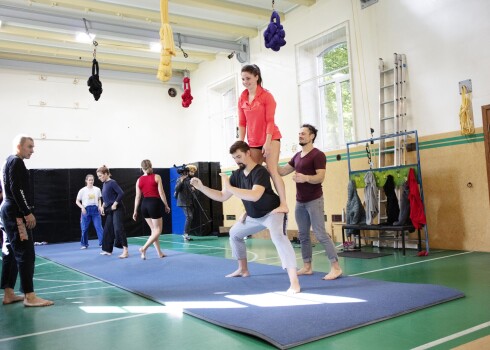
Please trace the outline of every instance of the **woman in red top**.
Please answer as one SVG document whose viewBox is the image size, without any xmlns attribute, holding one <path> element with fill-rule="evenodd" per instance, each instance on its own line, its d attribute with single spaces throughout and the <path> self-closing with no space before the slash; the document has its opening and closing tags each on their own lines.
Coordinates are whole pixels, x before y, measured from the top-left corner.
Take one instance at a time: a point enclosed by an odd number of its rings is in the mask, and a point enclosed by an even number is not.
<svg viewBox="0 0 490 350">
<path fill-rule="evenodd" d="M 276 103 L 271 93 L 262 87 L 262 79 L 260 70 L 257 65 L 244 65 L 241 70 L 242 83 L 246 89 L 242 93 L 238 102 L 239 128 L 239 140 L 244 141 L 246 134 L 248 143 L 251 149 L 251 156 L 256 163 L 261 164 L 265 161 L 269 172 L 271 175 L 275 188 L 280 198 L 280 206 L 273 211 L 276 212 L 289 212 L 287 207 L 284 182 L 278 172 L 277 166 L 279 159 L 281 134 L 274 121 Z"/>
<path fill-rule="evenodd" d="M 163 225 L 162 214 L 164 205 L 166 214 L 170 212 L 170 211 L 163 188 L 161 176 L 153 173 L 152 165 L 150 160 L 143 160 L 141 163 L 141 167 L 144 173 L 136 182 L 136 193 L 133 220 L 137 221 L 137 212 L 141 197 L 143 194 L 143 199 L 141 207 L 141 212 L 151 230 L 151 234 L 144 246 L 139 249 L 141 255 L 141 259 L 146 260 L 146 249 L 153 243 L 154 246 L 160 258 L 166 257 L 165 255 L 161 250 L 159 242 L 159 237 L 162 231 Z"/>
</svg>

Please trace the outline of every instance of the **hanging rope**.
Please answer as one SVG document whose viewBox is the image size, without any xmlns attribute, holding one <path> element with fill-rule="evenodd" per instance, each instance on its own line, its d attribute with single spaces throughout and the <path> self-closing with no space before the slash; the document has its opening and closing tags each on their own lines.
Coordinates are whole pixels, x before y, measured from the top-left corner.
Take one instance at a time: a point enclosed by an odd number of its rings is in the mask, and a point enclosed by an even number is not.
<svg viewBox="0 0 490 350">
<path fill-rule="evenodd" d="M 286 44 L 285 37 L 285 32 L 282 25 L 280 23 L 280 17 L 278 13 L 274 10 L 273 10 L 270 21 L 268 27 L 264 33 L 265 47 L 271 49 L 276 52 L 280 50 L 280 48 Z M 273 5 L 274 7 L 274 0 Z"/>
<path fill-rule="evenodd" d="M 171 56 L 176 56 L 172 29 L 169 23 L 168 8 L 168 0 L 160 0 L 161 21 L 162 25 L 160 29 L 160 39 L 162 48 L 161 51 L 161 56 L 157 74 L 157 78 L 162 81 L 168 81 L 172 77 Z"/>
<path fill-rule="evenodd" d="M 88 78 L 87 84 L 89 87 L 89 92 L 93 95 L 95 100 L 98 101 L 101 95 L 103 90 L 101 81 L 99 79 L 99 68 L 97 60 L 94 57 L 92 67 L 92 76 Z"/>
<path fill-rule="evenodd" d="M 370 148 L 369 143 L 366 143 L 366 147 L 365 145 L 368 161 L 368 163 L 371 170 L 373 168 L 373 164 L 371 154 L 371 152 Z"/>
<path fill-rule="evenodd" d="M 186 76 L 186 77 L 183 78 L 183 84 L 184 92 L 182 95 L 182 105 L 184 108 L 188 108 L 192 102 L 193 98 L 191 94 L 190 79 L 190 78 Z"/>
<path fill-rule="evenodd" d="M 99 44 L 95 41 L 93 41 L 94 49 L 93 53 L 92 70 L 92 74 L 89 78 L 87 82 L 87 84 L 89 87 L 89 92 L 93 95 L 95 100 L 98 101 L 101 95 L 103 90 L 102 88 L 102 84 L 99 78 L 99 67 L 98 63 L 96 59 L 96 48 Z"/>
<path fill-rule="evenodd" d="M 460 109 L 459 114 L 461 129 L 461 135 L 471 135 L 475 133 L 473 118 L 471 107 L 471 93 L 467 93 L 467 89 L 464 85 L 461 87 L 462 103 Z"/>
</svg>

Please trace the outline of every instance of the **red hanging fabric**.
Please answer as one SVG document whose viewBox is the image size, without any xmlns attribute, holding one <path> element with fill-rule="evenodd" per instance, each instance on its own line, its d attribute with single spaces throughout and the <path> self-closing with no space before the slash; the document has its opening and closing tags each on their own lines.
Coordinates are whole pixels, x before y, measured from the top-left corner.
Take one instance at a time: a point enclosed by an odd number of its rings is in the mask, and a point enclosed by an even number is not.
<svg viewBox="0 0 490 350">
<path fill-rule="evenodd" d="M 191 91 L 190 82 L 190 78 L 186 77 L 184 77 L 183 82 L 184 93 L 182 95 L 182 105 L 184 108 L 188 108 L 192 102 L 193 96 L 192 98 Z"/>
<path fill-rule="evenodd" d="M 409 189 L 410 213 L 410 218 L 414 227 L 419 230 L 426 223 L 426 217 L 424 211 L 424 206 L 420 196 L 418 184 L 415 175 L 414 169 L 410 168 L 408 177 Z"/>
</svg>

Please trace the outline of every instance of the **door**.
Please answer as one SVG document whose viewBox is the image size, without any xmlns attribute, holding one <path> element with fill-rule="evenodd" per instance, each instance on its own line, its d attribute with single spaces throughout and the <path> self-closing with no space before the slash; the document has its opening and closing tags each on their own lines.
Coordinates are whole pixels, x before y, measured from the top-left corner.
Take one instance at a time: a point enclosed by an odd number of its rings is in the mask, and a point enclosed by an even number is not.
<svg viewBox="0 0 490 350">
<path fill-rule="evenodd" d="M 482 106 L 482 108 L 483 130 L 485 146 L 485 154 L 487 173 L 487 178 L 489 193 L 489 200 L 490 198 L 490 105 L 489 105 Z"/>
</svg>

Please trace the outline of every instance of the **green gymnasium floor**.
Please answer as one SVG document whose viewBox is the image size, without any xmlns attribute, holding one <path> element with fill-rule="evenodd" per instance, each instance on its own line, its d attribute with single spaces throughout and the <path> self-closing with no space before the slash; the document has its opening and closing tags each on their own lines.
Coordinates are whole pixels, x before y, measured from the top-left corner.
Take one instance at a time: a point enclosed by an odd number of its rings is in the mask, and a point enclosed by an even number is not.
<svg viewBox="0 0 490 350">
<path fill-rule="evenodd" d="M 36 291 L 41 297 L 55 300 L 55 306 L 46 308 L 25 308 L 21 303 L 0 306 L 0 349 L 37 350 L 87 350 L 110 349 L 122 350 L 179 349 L 227 350 L 232 349 L 275 349 L 271 345 L 261 340 L 213 325 L 187 315 L 179 314 L 151 301 L 38 257 L 36 261 L 35 285 Z M 490 334 L 490 253 L 433 250 L 428 257 L 416 257 L 415 251 L 409 250 L 407 256 L 388 248 L 383 248 L 394 255 L 371 259 L 339 258 L 345 274 L 365 278 L 391 281 L 439 284 L 458 289 L 467 294 L 464 298 L 367 326 L 297 347 L 298 350 L 335 349 L 450 349 Z M 227 238 L 199 237 L 185 244 L 179 235 L 164 235 L 159 238 L 164 249 L 231 258 Z M 279 261 L 273 245 L 269 240 L 249 239 L 247 243 L 249 251 L 249 260 L 265 264 L 278 265 Z M 318 244 L 314 249 L 314 267 L 316 271 L 328 272 L 329 266 Z M 129 244 L 142 245 L 147 238 L 129 238 Z M 148 258 L 156 257 L 155 251 L 151 247 L 148 251 Z M 300 264 L 300 248 L 295 249 Z M 73 254 L 83 254 L 84 251 L 74 251 Z M 188 281 L 188 287 L 192 289 L 192 281 Z M 140 259 L 134 255 L 130 259 Z"/>
</svg>

